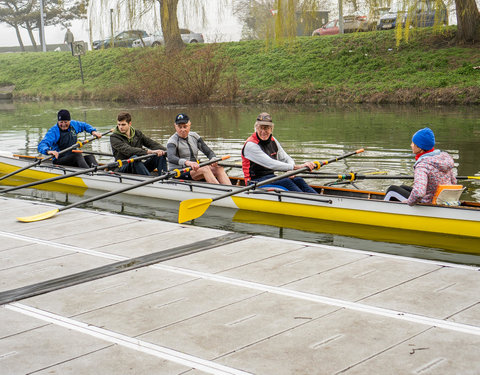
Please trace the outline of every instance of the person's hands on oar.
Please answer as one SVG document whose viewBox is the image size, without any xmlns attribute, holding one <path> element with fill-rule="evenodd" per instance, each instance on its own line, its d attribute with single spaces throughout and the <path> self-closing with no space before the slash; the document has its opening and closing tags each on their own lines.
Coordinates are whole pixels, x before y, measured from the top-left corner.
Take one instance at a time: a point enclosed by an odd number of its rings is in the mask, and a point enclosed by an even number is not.
<svg viewBox="0 0 480 375">
<path fill-rule="evenodd" d="M 309 166 L 304 166 L 281 175 L 273 177 L 269 179 L 261 181 L 219 196 L 214 198 L 198 199 L 191 199 L 180 202 L 178 217 L 178 222 L 181 223 L 192 220 L 201 216 L 208 208 L 212 202 L 253 189 L 260 186 L 267 185 L 284 178 L 293 176 L 306 171 L 310 170 Z M 311 162 L 316 165 L 316 169 L 318 169 L 325 165 L 348 157 L 363 152 L 365 149 L 360 149 L 353 152 L 342 155 L 342 156 L 321 162 L 317 161 Z"/>
<path fill-rule="evenodd" d="M 114 169 L 112 168 L 120 167 L 125 164 L 130 164 L 140 160 L 146 159 L 155 155 L 153 154 L 150 154 L 124 160 L 118 160 L 114 162 L 100 166 L 96 166 L 78 171 L 58 176 L 43 180 L 36 181 L 22 185 L 8 188 L 0 191 L 0 193 L 5 193 L 42 184 L 53 182 L 71 177 L 80 175 L 85 174 L 99 170 Z"/>
<path fill-rule="evenodd" d="M 172 177 L 179 177 L 182 173 L 190 171 L 191 167 L 186 167 L 186 168 L 174 170 L 154 178 L 149 178 L 144 181 L 135 184 L 129 185 L 111 192 L 109 192 L 77 202 L 73 204 L 49 211 L 35 215 L 26 217 L 17 217 L 17 220 L 24 222 L 33 222 L 47 219 L 54 216 L 59 212 L 101 199 L 118 194 L 162 180 Z M 215 163 L 219 161 L 228 159 L 230 156 L 228 155 L 221 158 L 214 158 L 206 162 L 200 163 L 201 167 Z"/>
<path fill-rule="evenodd" d="M 108 134 L 114 131 L 114 127 L 108 131 L 102 134 L 95 131 L 92 134 L 96 133 L 97 135 L 89 139 L 82 141 L 78 141 L 71 146 L 58 152 L 55 151 L 56 156 L 51 153 L 49 156 L 40 159 L 33 163 L 29 165 L 12 172 L 1 177 L 0 176 L 0 181 L 7 178 L 19 173 L 30 168 L 40 164 L 55 157 L 57 159 L 59 155 L 75 149 L 80 148 L 84 145 L 102 137 L 103 136 Z"/>
</svg>

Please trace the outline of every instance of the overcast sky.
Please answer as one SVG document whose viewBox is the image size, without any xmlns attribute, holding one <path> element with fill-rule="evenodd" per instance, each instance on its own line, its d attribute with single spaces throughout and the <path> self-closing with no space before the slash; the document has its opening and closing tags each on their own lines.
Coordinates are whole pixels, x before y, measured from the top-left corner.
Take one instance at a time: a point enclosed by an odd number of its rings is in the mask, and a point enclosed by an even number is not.
<svg viewBox="0 0 480 375">
<path fill-rule="evenodd" d="M 242 27 L 237 19 L 232 15 L 231 0 L 203 0 L 206 5 L 205 14 L 206 23 L 196 11 L 198 7 L 191 11 L 184 9 L 180 1 L 178 15 L 180 28 L 188 28 L 193 31 L 203 33 L 206 42 L 212 42 L 235 41 L 240 40 Z M 104 9 L 93 13 L 93 17 L 98 17 L 98 20 L 92 20 L 95 25 L 92 35 L 93 40 L 102 39 L 110 35 L 110 18 L 108 6 Z M 0 46 L 19 46 L 14 29 L 0 22 Z M 46 38 L 47 44 L 63 43 L 66 28 L 50 26 L 46 28 Z M 76 41 L 81 40 L 89 42 L 88 21 L 75 21 L 71 28 Z M 134 27 L 152 33 L 160 29 L 158 25 L 158 17 L 152 12 L 144 18 L 145 19 Z M 120 21 L 120 17 L 114 23 L 114 34 L 129 28 L 126 21 Z M 449 24 L 456 24 L 453 4 L 449 11 Z M 22 30 L 22 38 L 25 45 L 31 45 L 27 32 Z M 337 17 L 335 7 L 333 4 L 329 18 Z M 35 35 L 38 44 L 38 31 Z M 111 0 L 112 4 L 118 0 Z M 345 5 L 345 12 L 349 11 Z M 357 1 L 361 4 L 364 0 Z M 480 5 L 480 0 L 475 1 Z"/>
<path fill-rule="evenodd" d="M 182 7 L 179 5 L 179 26 L 182 28 L 188 28 L 193 31 L 203 33 L 204 37 L 207 42 L 222 41 L 231 41 L 240 40 L 241 36 L 241 26 L 238 21 L 232 14 L 231 8 L 219 7 L 213 4 L 222 0 L 209 0 L 207 3 L 211 6 L 206 9 L 206 23 L 203 22 L 201 16 L 196 14 L 189 14 L 185 17 Z M 18 41 L 14 29 L 5 24 L 0 23 L 0 46 L 18 46 Z M 45 37 L 47 44 L 63 43 L 66 29 L 62 27 L 50 26 L 45 28 L 46 37 Z M 100 17 L 104 21 L 95 28 L 92 36 L 94 40 L 109 36 L 110 24 L 109 10 L 105 8 L 105 14 Z M 76 40 L 81 40 L 89 42 L 88 21 L 75 21 L 71 28 Z M 158 29 L 153 21 L 155 16 L 152 12 L 142 24 L 136 25 L 136 28 L 143 29 L 149 33 L 152 33 Z M 120 25 L 123 22 L 114 22 L 115 34 L 129 28 L 125 23 L 125 28 Z M 22 39 L 25 45 L 31 45 L 30 39 L 27 32 L 23 29 L 22 34 Z M 35 34 L 36 41 L 39 43 L 38 30 Z"/>
</svg>

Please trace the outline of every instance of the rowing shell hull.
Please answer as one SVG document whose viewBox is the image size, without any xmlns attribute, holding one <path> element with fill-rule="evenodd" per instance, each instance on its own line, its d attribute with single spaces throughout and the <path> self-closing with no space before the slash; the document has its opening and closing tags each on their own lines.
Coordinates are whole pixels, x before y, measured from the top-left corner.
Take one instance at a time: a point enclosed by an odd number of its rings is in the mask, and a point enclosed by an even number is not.
<svg viewBox="0 0 480 375">
<path fill-rule="evenodd" d="M 480 238 L 480 205 L 470 207 L 458 206 L 460 207 L 424 205 L 409 206 L 398 202 L 387 202 L 377 199 L 370 199 L 366 197 L 380 193 L 371 192 L 364 194 L 366 198 L 339 196 L 341 191 L 348 193 L 350 189 L 328 189 L 336 191 L 335 195 L 319 195 L 289 192 L 270 192 L 259 189 L 245 192 L 213 202 L 215 206 L 297 217 L 332 221 L 406 230 Z M 189 199 L 210 198 L 230 192 L 241 187 L 216 185 L 199 182 L 186 182 L 175 180 L 165 180 L 131 190 L 124 194 L 177 201 Z M 39 185 L 39 189 L 52 190 L 82 195 L 86 188 L 107 191 L 114 191 L 126 185 L 138 183 L 149 177 L 107 173 L 103 172 L 64 179 L 54 183 Z M 65 169 L 41 165 L 24 171 L 0 182 L 15 186 L 64 174 Z M 31 163 L 22 159 L 0 156 L 0 174 L 4 175 Z M 66 173 L 77 170 L 71 167 Z"/>
</svg>

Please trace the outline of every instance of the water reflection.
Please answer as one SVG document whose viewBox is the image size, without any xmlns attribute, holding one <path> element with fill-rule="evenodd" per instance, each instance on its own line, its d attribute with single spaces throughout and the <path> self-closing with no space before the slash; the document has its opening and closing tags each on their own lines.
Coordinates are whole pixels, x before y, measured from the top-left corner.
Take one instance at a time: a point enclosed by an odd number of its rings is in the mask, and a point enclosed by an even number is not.
<svg viewBox="0 0 480 375">
<path fill-rule="evenodd" d="M 129 109 L 133 116 L 133 125 L 163 144 L 174 133 L 173 120 L 178 112 L 187 112 L 192 120 L 192 129 L 200 133 L 218 155 L 231 154 L 233 159 L 239 160 L 244 140 L 251 134 L 256 116 L 261 111 L 267 111 L 272 114 L 275 124 L 274 134 L 295 160 L 300 161 L 315 159 L 324 160 L 364 146 L 366 152 L 359 156 L 348 158 L 324 168 L 334 173 L 384 171 L 394 174 L 412 174 L 413 158 L 409 147 L 412 134 L 421 127 L 430 126 L 436 133 L 437 147 L 451 153 L 457 163 L 459 175 L 473 175 L 479 173 L 480 157 L 478 150 L 480 138 L 480 107 L 433 107 L 354 105 L 337 108 L 332 106 L 263 105 L 253 106 L 169 106 L 160 108 L 96 103 L 66 103 L 45 102 L 41 103 L 14 103 L 15 109 L 0 109 L 1 136 L 0 149 L 36 156 L 36 147 L 48 129 L 55 123 L 56 113 L 60 108 L 69 108 L 74 119 L 90 122 L 101 131 L 105 131 L 115 125 L 118 111 Z M 383 190 L 393 182 L 387 180 L 377 181 L 359 182 L 359 188 Z M 110 153 L 108 137 L 93 143 L 89 147 L 98 152 Z M 479 200 L 479 184 L 465 182 L 469 189 L 465 198 Z M 230 172 L 236 175 L 242 172 L 234 169 Z"/>
<path fill-rule="evenodd" d="M 70 109 L 73 119 L 89 122 L 103 132 L 116 125 L 116 116 L 119 111 L 129 110 L 133 117 L 133 126 L 139 128 L 147 135 L 164 144 L 174 132 L 173 119 L 178 112 L 186 112 L 192 120 L 192 129 L 200 134 L 218 155 L 231 154 L 231 164 L 239 161 L 244 140 L 252 133 L 255 119 L 259 112 L 266 111 L 271 114 L 275 123 L 274 133 L 288 153 L 298 162 L 306 160 L 325 160 L 362 147 L 367 150 L 362 154 L 345 159 L 325 167 L 322 171 L 340 174 L 352 171 L 361 173 L 385 171 L 391 174 L 412 174 L 413 158 L 409 147 L 412 134 L 421 127 L 429 126 L 434 130 L 439 148 L 450 152 L 458 165 L 458 175 L 479 175 L 480 156 L 478 145 L 480 141 L 480 107 L 431 107 L 356 105 L 337 107 L 326 105 L 308 106 L 304 105 L 202 106 L 181 106 L 149 107 L 107 103 L 54 102 L 26 103 L 14 102 L 0 108 L 0 150 L 37 156 L 36 146 L 55 121 L 57 111 L 62 108 Z M 227 230 L 231 224 L 237 230 L 254 231 L 255 226 L 261 232 L 276 233 L 283 229 L 270 225 L 227 222 L 223 217 L 222 228 Z M 310 241 L 323 241 L 332 243 L 342 236 L 316 233 L 284 228 L 283 233 L 292 233 L 300 239 L 306 238 Z M 398 184 L 403 181 L 377 180 L 366 180 L 355 183 L 361 189 L 385 190 L 390 184 Z M 471 181 L 463 182 L 468 188 L 464 198 L 480 201 L 480 183 Z M 108 136 L 87 146 L 96 152 L 111 153 Z M 210 215 L 197 221 L 197 225 L 216 227 L 216 221 Z M 143 205 L 139 205 L 136 212 L 140 215 L 150 215 Z M 228 170 L 231 175 L 241 175 L 241 168 L 235 167 Z M 99 157 L 99 161 L 112 161 L 104 157 Z"/>
<path fill-rule="evenodd" d="M 211 206 L 205 214 L 189 224 L 196 226 L 224 230 L 320 244 L 419 258 L 480 266 L 480 256 L 478 252 L 480 240 L 402 230 L 392 230 L 364 225 L 326 221 L 297 217 L 293 221 L 291 217 Z M 120 194 L 90 203 L 86 208 L 177 223 L 178 202 L 137 196 Z M 64 205 L 72 204 L 105 192 L 90 189 L 85 191 L 83 195 L 69 194 L 43 190 L 33 190 L 23 189 L 14 194 L 7 195 L 27 199 Z"/>
</svg>

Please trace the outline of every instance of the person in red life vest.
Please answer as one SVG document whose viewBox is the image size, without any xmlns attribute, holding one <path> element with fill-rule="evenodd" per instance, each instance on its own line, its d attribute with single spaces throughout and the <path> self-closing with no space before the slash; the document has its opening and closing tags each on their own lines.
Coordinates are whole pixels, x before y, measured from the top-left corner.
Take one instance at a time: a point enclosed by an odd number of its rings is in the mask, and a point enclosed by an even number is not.
<svg viewBox="0 0 480 375">
<path fill-rule="evenodd" d="M 311 170 L 315 168 L 314 162 L 307 162 L 301 165 L 295 164 L 294 160 L 286 153 L 279 142 L 272 136 L 274 125 L 271 117 L 268 113 L 264 112 L 258 115 L 254 128 L 255 132 L 247 139 L 242 149 L 242 166 L 246 184 L 250 183 L 259 182 L 274 177 L 274 171 L 288 171 L 305 167 Z M 316 191 L 312 188 L 300 177 L 283 178 L 273 183 L 290 191 L 316 193 Z"/>
<path fill-rule="evenodd" d="M 434 132 L 429 128 L 424 128 L 417 131 L 412 138 L 411 148 L 416 160 L 414 167 L 414 181 L 412 187 L 404 185 L 399 186 L 393 185 L 388 188 L 384 199 L 406 203 L 412 206 L 418 203 L 431 203 L 439 185 L 456 185 L 456 178 L 454 172 L 454 160 L 447 152 L 443 152 L 434 148 L 435 142 Z"/>
</svg>

